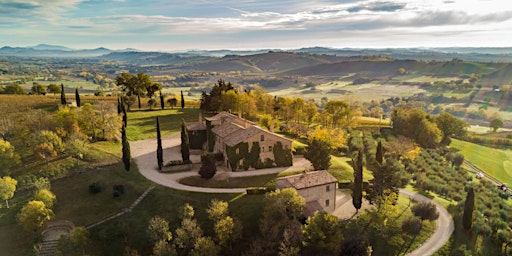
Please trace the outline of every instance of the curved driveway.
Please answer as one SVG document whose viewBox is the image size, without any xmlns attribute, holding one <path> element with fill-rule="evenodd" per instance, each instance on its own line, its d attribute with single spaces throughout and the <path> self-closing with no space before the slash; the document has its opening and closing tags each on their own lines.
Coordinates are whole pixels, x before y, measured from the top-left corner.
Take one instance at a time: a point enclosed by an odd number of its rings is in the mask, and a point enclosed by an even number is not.
<svg viewBox="0 0 512 256">
<path fill-rule="evenodd" d="M 244 188 L 213 188 L 197 187 L 180 184 L 178 181 L 183 178 L 193 176 L 198 176 L 197 171 L 192 171 L 169 174 L 157 172 L 156 151 L 157 144 L 156 139 L 148 139 L 146 140 L 136 141 L 130 142 L 131 154 L 141 174 L 148 179 L 158 184 L 178 190 L 207 193 L 242 193 L 247 190 Z M 409 197 L 418 202 L 425 201 L 429 201 L 435 204 L 439 214 L 435 231 L 427 241 L 413 251 L 407 254 L 409 256 L 420 256 L 431 255 L 443 246 L 449 239 L 454 230 L 454 223 L 452 218 L 445 208 L 426 197 L 416 193 L 401 189 L 400 193 Z M 286 171 L 309 169 L 310 163 L 306 160 L 302 158 L 294 158 L 294 166 L 285 168 L 272 168 L 261 170 L 238 172 L 225 172 L 230 177 L 243 177 L 270 174 Z M 174 156 L 173 160 L 180 159 L 179 148 L 175 147 L 180 144 L 179 132 L 169 136 L 165 136 L 162 140 L 162 146 L 164 149 L 164 158 L 166 162 L 171 159 L 165 159 L 166 156 Z M 199 162 L 198 156 L 191 156 L 192 162 Z"/>
</svg>

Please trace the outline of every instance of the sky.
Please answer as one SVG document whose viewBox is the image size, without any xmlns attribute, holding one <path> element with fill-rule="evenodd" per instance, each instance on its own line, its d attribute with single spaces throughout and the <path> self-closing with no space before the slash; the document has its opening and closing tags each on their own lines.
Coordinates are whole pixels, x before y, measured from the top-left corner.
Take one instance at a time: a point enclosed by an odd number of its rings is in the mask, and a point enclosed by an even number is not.
<svg viewBox="0 0 512 256">
<path fill-rule="evenodd" d="M 226 49 L 238 50 L 261 49 L 292 49 L 317 46 L 337 48 L 396 48 L 421 47 L 512 47 L 512 3 L 508 0 L 395 0 L 384 1 L 366 0 L 309 0 L 197 0 L 185 1 L 161 0 L 0 0 L 0 46 L 26 47 L 41 44 L 60 45 L 76 49 L 90 49 L 100 47 L 115 49 L 135 48 L 142 50 L 176 51 L 196 49 L 201 50 Z"/>
</svg>

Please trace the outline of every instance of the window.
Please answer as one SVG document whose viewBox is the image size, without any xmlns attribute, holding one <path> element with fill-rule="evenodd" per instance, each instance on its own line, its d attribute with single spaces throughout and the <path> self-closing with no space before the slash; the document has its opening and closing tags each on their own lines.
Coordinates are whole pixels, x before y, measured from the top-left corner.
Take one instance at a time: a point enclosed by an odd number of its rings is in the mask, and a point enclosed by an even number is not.
<svg viewBox="0 0 512 256">
<path fill-rule="evenodd" d="M 327 185 L 326 188 L 326 192 L 329 192 L 330 190 L 330 185 Z"/>
<path fill-rule="evenodd" d="M 330 201 L 329 200 L 328 198 L 325 202 L 325 205 L 326 207 L 329 206 Z"/>
<path fill-rule="evenodd" d="M 269 152 L 272 151 L 272 146 L 269 146 L 268 150 L 269 148 Z"/>
<path fill-rule="evenodd" d="M 260 141 L 264 141 L 265 137 L 264 139 L 264 135 L 261 135 L 260 137 Z"/>
</svg>

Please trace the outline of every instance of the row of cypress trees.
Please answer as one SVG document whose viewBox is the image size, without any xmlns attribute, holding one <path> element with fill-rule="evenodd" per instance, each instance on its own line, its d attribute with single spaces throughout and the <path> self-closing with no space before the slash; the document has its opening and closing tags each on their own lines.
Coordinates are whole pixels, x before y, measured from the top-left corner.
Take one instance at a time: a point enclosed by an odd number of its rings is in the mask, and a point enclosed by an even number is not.
<svg viewBox="0 0 512 256">
<path fill-rule="evenodd" d="M 64 86 L 61 82 L 61 105 L 66 105 L 67 103 L 67 101 L 65 96 L 64 87 Z M 78 88 L 76 88 L 75 91 L 75 98 L 77 107 L 80 107 L 81 105 L 80 96 L 78 90 Z"/>
</svg>

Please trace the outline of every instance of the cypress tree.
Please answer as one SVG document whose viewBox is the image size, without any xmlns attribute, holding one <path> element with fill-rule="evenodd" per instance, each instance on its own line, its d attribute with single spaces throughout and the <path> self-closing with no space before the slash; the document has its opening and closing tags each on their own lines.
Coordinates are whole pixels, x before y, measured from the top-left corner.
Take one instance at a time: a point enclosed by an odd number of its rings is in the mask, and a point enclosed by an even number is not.
<svg viewBox="0 0 512 256">
<path fill-rule="evenodd" d="M 362 178 L 363 172 L 363 153 L 360 149 L 357 153 L 357 163 L 354 164 L 354 181 L 352 195 L 353 200 L 353 204 L 357 212 L 361 207 L 362 203 L 363 177 Z"/>
<path fill-rule="evenodd" d="M 77 107 L 80 107 L 81 106 L 80 101 L 80 96 L 78 90 L 78 88 L 75 89 L 75 93 L 76 103 Z"/>
<path fill-rule="evenodd" d="M 122 111 L 123 115 L 122 118 L 123 126 L 126 127 L 127 125 L 127 115 L 126 111 L 124 107 L 124 104 L 122 107 Z"/>
<path fill-rule="evenodd" d="M 62 105 L 66 105 L 67 104 L 63 85 L 61 82 L 61 103 Z"/>
<path fill-rule="evenodd" d="M 161 136 L 159 120 L 158 115 L 156 118 L 157 136 L 157 161 L 159 170 L 163 169 L 162 168 L 163 162 L 163 153 Z"/>
<path fill-rule="evenodd" d="M 137 95 L 138 101 L 138 108 L 140 109 L 141 108 L 141 104 L 140 95 Z"/>
<path fill-rule="evenodd" d="M 379 140 L 377 147 L 376 156 L 376 161 L 380 164 L 382 165 L 383 161 L 383 150 L 381 141 Z"/>
<path fill-rule="evenodd" d="M 119 96 L 117 99 L 117 110 L 119 116 L 122 112 L 121 105 L 121 100 Z"/>
<path fill-rule="evenodd" d="M 185 122 L 183 120 L 181 127 L 181 149 L 182 159 L 184 163 L 190 163 L 190 154 L 189 143 L 188 130 L 187 130 Z"/>
<path fill-rule="evenodd" d="M 164 98 L 161 91 L 160 92 L 160 102 L 161 108 L 162 110 L 166 107 L 165 106 Z"/>
<path fill-rule="evenodd" d="M 468 192 L 464 206 L 463 219 L 463 226 L 465 230 L 467 230 L 471 229 L 473 220 L 473 214 L 474 206 L 475 202 L 474 189 L 471 187 Z"/>
<path fill-rule="evenodd" d="M 185 106 L 185 102 L 183 93 L 181 90 L 181 106 L 182 110 L 183 110 Z"/>
<path fill-rule="evenodd" d="M 124 125 L 123 124 L 121 132 L 122 136 L 122 157 L 124 165 L 125 170 L 128 171 L 130 170 L 130 162 L 131 158 L 130 153 L 131 155 L 130 147 L 126 135 L 126 129 Z"/>
</svg>

